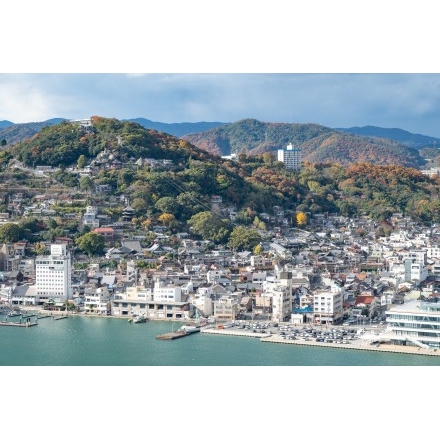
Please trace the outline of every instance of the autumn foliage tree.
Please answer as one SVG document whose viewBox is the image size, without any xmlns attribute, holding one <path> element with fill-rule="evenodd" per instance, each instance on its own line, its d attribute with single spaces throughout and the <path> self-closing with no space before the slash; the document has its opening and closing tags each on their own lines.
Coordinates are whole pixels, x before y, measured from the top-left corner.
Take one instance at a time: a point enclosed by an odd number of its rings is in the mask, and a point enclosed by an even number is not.
<svg viewBox="0 0 440 440">
<path fill-rule="evenodd" d="M 298 212 L 296 216 L 296 221 L 298 226 L 301 227 L 307 225 L 308 221 L 308 215 L 303 212 Z"/>
</svg>

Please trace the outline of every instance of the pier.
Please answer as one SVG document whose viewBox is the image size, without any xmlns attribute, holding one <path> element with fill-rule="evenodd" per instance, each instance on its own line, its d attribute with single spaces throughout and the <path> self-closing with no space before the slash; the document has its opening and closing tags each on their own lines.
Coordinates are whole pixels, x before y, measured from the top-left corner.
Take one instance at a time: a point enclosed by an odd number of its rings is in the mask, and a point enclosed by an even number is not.
<svg viewBox="0 0 440 440">
<path fill-rule="evenodd" d="M 183 331 L 176 331 L 168 333 L 167 333 L 156 336 L 156 339 L 161 340 L 172 340 L 180 338 L 186 336 L 188 336 L 192 333 L 188 333 Z"/>
<path fill-rule="evenodd" d="M 39 324 L 35 321 L 36 322 L 30 322 L 30 321 L 22 323 L 20 320 L 20 322 L 6 321 L 1 321 L 0 324 L 0 326 L 19 327 L 29 327 L 34 326 Z"/>
<path fill-rule="evenodd" d="M 53 321 L 54 320 L 58 320 L 65 319 L 69 316 L 65 315 L 61 315 L 63 316 L 57 316 L 59 317 L 52 316 Z"/>
</svg>

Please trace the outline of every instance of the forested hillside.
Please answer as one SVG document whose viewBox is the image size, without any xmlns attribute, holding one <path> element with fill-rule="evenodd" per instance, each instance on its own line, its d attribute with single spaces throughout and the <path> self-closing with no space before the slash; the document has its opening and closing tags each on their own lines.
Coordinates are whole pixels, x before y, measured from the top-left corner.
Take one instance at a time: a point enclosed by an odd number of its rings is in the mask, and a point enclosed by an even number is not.
<svg viewBox="0 0 440 440">
<path fill-rule="evenodd" d="M 183 138 L 200 148 L 216 155 L 228 155 L 232 153 L 253 155 L 268 152 L 275 154 L 279 148 L 283 148 L 290 143 L 301 149 L 303 160 L 319 163 L 329 161 L 344 164 L 363 162 L 382 164 L 400 164 L 404 166 L 421 167 L 425 162 L 417 150 L 387 139 L 362 137 L 344 133 L 316 124 L 298 124 L 266 123 L 251 119 L 247 119 L 235 123 L 229 124 L 200 133 L 183 136 Z"/>
<path fill-rule="evenodd" d="M 174 222 L 175 227 L 182 227 L 194 215 L 212 209 L 211 199 L 213 195 L 222 197 L 223 206 L 232 206 L 238 214 L 236 221 L 249 225 L 260 212 L 273 213 L 276 205 L 285 210 L 293 223 L 297 212 L 304 212 L 312 215 L 320 213 L 339 213 L 349 216 L 365 214 L 383 222 L 395 211 L 423 221 L 440 221 L 440 179 L 427 177 L 415 169 L 398 164 L 380 165 L 361 161 L 349 164 L 326 160 L 318 163 L 305 161 L 300 172 L 290 172 L 268 152 L 251 155 L 240 154 L 238 161 L 226 160 L 195 147 L 187 141 L 167 134 L 145 129 L 136 123 L 93 116 L 93 131 L 85 131 L 76 125 L 65 122 L 44 128 L 31 139 L 5 149 L 0 155 L 0 164 L 2 170 L 3 191 L 7 191 L 10 184 L 31 185 L 24 172 L 7 168 L 15 159 L 32 168 L 38 165 L 50 165 L 58 168 L 50 177 L 53 185 L 79 190 L 91 194 L 95 185 L 109 185 L 112 195 L 127 195 L 139 221 L 145 221 L 164 216 L 161 221 Z M 304 141 L 316 157 L 325 140 Z M 334 132 L 325 133 L 326 129 L 322 127 L 329 152 L 344 145 L 332 146 Z M 320 126 L 308 126 L 302 136 L 321 130 Z M 79 170 L 88 164 L 91 175 L 80 177 Z M 385 161 L 392 159 L 388 149 L 381 152 Z M 155 164 L 146 159 L 155 159 L 160 162 Z M 371 148 L 377 148 L 373 142 Z"/>
</svg>

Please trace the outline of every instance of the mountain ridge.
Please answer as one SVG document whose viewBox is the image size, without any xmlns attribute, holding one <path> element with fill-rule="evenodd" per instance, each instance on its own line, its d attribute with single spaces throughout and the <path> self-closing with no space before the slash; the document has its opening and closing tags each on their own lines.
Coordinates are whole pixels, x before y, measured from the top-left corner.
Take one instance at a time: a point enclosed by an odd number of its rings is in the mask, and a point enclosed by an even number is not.
<svg viewBox="0 0 440 440">
<path fill-rule="evenodd" d="M 27 138 L 31 138 L 36 134 L 44 127 L 60 123 L 61 122 L 71 120 L 66 118 L 54 118 L 39 122 L 20 123 L 16 124 L 9 121 L 0 121 L 0 140 L 3 139 L 10 145 L 24 141 Z M 186 134 L 204 131 L 213 128 L 226 124 L 222 122 L 199 122 L 165 123 L 152 121 L 145 118 L 140 117 L 129 119 L 121 119 L 121 121 L 135 122 L 147 129 L 151 129 L 169 134 L 175 136 L 180 137 Z"/>
<path fill-rule="evenodd" d="M 335 161 L 345 164 L 362 161 L 373 163 L 392 163 L 421 168 L 426 162 L 424 156 L 436 159 L 437 153 L 436 144 L 440 145 L 440 138 L 416 134 L 397 128 L 386 128 L 371 126 L 344 128 L 332 128 L 317 124 L 263 122 L 249 118 L 234 122 L 199 122 L 165 123 L 152 121 L 143 117 L 120 120 L 136 123 L 145 128 L 165 133 L 187 140 L 199 148 L 217 156 L 226 156 L 232 153 L 259 154 L 269 153 L 276 154 L 276 150 L 292 143 L 303 150 L 303 160 L 318 161 Z M 0 121 L 6 127 L 0 130 L 0 140 L 2 140 L 2 149 L 5 145 L 12 145 L 30 139 L 45 127 L 69 120 L 65 118 L 53 118 L 45 121 L 15 124 L 9 121 Z M 431 151 L 425 154 L 423 150 Z"/>
<path fill-rule="evenodd" d="M 436 145 L 440 145 L 440 138 L 413 133 L 399 128 L 386 128 L 368 125 L 362 127 L 340 128 L 334 128 L 334 130 L 340 131 L 362 136 L 386 138 L 394 140 L 410 147 L 419 149 L 427 147 L 436 147 Z"/>
<path fill-rule="evenodd" d="M 183 139 L 198 147 L 215 155 L 224 156 L 243 153 L 247 155 L 254 155 L 267 153 L 276 154 L 278 149 L 285 147 L 290 143 L 302 150 L 302 161 L 321 162 L 333 161 L 345 165 L 356 162 L 365 162 L 381 164 L 397 164 L 409 167 L 420 167 L 425 164 L 425 160 L 416 149 L 386 138 L 368 137 L 341 132 L 321 125 L 310 123 L 296 123 L 292 124 L 282 123 L 267 123 L 252 119 L 244 119 L 237 122 L 208 130 L 201 133 L 185 135 Z"/>
</svg>

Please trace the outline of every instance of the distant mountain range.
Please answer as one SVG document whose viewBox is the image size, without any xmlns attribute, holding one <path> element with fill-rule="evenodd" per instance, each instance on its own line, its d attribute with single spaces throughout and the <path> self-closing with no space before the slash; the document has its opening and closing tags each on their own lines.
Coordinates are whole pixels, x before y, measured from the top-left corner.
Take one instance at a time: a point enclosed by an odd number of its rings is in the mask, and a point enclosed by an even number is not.
<svg viewBox="0 0 440 440">
<path fill-rule="evenodd" d="M 156 122 L 143 118 L 132 118 L 125 121 L 135 122 L 145 128 L 167 133 L 173 136 L 184 139 L 201 149 L 215 155 L 224 156 L 234 153 L 243 153 L 253 155 L 267 152 L 276 153 L 277 149 L 284 147 L 290 143 L 303 150 L 303 159 L 312 162 L 321 162 L 332 161 L 345 164 L 362 161 L 379 164 L 397 164 L 413 167 L 420 167 L 426 162 L 419 151 L 428 148 L 435 148 L 434 153 L 440 144 L 440 139 L 413 133 L 397 128 L 384 128 L 371 126 L 344 128 L 331 128 L 316 124 L 276 123 L 267 123 L 252 119 L 245 119 L 232 123 L 217 122 L 173 123 Z M 6 140 L 7 145 L 13 145 L 32 137 L 44 127 L 62 122 L 66 118 L 54 118 L 46 121 L 15 124 L 9 121 L 0 121 L 0 140 Z"/>
<path fill-rule="evenodd" d="M 419 149 L 427 147 L 436 148 L 440 147 L 440 139 L 438 138 L 418 134 L 414 134 L 398 128 L 384 128 L 373 126 L 365 126 L 363 127 L 339 128 L 335 128 L 335 130 L 361 136 L 385 138 L 390 139 L 410 147 Z"/>
<path fill-rule="evenodd" d="M 169 134 L 178 137 L 192 133 L 196 133 L 211 129 L 226 124 L 222 122 L 199 122 L 191 123 L 187 122 L 181 123 L 168 123 L 156 122 L 143 118 L 133 118 L 126 121 L 135 122 L 147 129 L 151 129 Z M 15 144 L 33 136 L 40 131 L 43 127 L 53 125 L 69 119 L 61 118 L 55 118 L 42 122 L 35 122 L 15 124 L 9 121 L 0 121 L 0 140 L 5 139 L 8 145 Z"/>
<path fill-rule="evenodd" d="M 133 119 L 128 119 L 128 121 L 138 123 L 145 128 L 167 133 L 177 137 L 181 137 L 188 134 L 201 132 L 224 125 L 224 122 L 202 122 L 190 123 L 186 122 L 182 123 L 168 123 L 156 122 L 143 118 L 135 118 Z"/>
<path fill-rule="evenodd" d="M 45 121 L 41 122 L 37 122 L 23 123 L 15 124 L 9 121 L 0 121 L 0 140 L 6 140 L 7 144 L 10 145 L 21 142 L 27 138 L 31 138 L 37 133 L 44 127 L 56 124 L 58 124 L 64 120 L 66 120 L 62 118 L 55 118 Z"/>
<path fill-rule="evenodd" d="M 6 120 L 2 120 L 4 121 L 0 121 L 0 129 L 6 128 L 12 125 L 13 125 L 15 124 L 11 122 Z"/>
<path fill-rule="evenodd" d="M 302 150 L 302 160 L 317 163 L 334 162 L 346 165 L 357 162 L 366 162 L 376 164 L 397 164 L 409 167 L 419 167 L 425 164 L 425 160 L 417 149 L 388 138 L 360 136 L 315 124 L 267 123 L 251 119 L 245 119 L 234 123 L 228 124 L 199 133 L 186 135 L 182 137 L 197 147 L 215 155 L 226 156 L 232 153 L 239 154 L 253 155 L 267 153 L 276 154 L 277 150 L 286 146 L 290 143 Z"/>
</svg>

